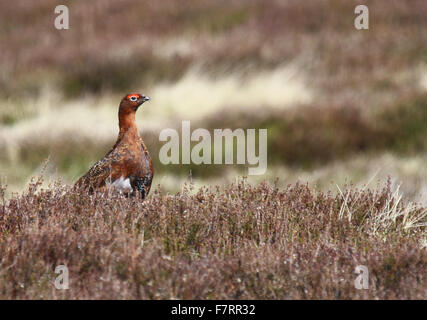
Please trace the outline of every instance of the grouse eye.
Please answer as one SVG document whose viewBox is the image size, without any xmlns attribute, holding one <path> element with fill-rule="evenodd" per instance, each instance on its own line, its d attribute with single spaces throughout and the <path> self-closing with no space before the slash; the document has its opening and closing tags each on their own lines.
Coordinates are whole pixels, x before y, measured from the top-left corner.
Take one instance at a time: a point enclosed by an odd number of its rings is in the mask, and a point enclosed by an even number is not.
<svg viewBox="0 0 427 320">
<path fill-rule="evenodd" d="M 130 99 L 130 101 L 134 101 L 133 102 L 137 101 L 138 98 L 135 96 L 131 96 Z"/>
</svg>

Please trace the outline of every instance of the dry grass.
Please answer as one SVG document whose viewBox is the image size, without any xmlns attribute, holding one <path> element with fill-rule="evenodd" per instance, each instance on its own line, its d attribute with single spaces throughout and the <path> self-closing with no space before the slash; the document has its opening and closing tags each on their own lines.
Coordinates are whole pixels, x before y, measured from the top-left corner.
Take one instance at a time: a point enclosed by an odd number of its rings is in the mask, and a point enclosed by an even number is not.
<svg viewBox="0 0 427 320">
<path fill-rule="evenodd" d="M 394 188 L 399 187 L 402 195 L 408 200 L 427 206 L 427 169 L 425 165 L 427 160 L 426 156 L 404 158 L 388 153 L 378 156 L 370 156 L 360 155 L 344 160 L 337 160 L 321 167 L 306 169 L 283 165 L 269 167 L 265 175 L 261 176 L 247 176 L 247 181 L 253 184 L 258 184 L 265 181 L 283 188 L 290 184 L 299 183 L 305 183 L 315 190 L 326 192 L 330 190 L 338 191 L 337 186 L 341 188 L 346 185 L 351 184 L 356 187 L 361 188 L 365 187 L 376 188 L 384 181 L 390 177 Z M 191 180 L 197 190 L 206 185 L 228 185 L 237 181 L 244 172 L 230 169 L 224 175 L 223 168 L 217 168 L 213 177 L 199 177 L 192 174 Z M 160 184 L 163 190 L 174 192 L 181 191 L 184 184 L 190 181 L 188 175 L 176 175 L 166 172 L 158 174 L 155 178 L 155 184 Z"/>
<path fill-rule="evenodd" d="M 371 16 L 371 29 L 365 32 L 356 31 L 353 26 L 355 1 L 326 0 L 313 2 L 261 0 L 212 1 L 182 1 L 179 5 L 169 0 L 147 5 L 137 0 L 113 1 L 74 1 L 71 5 L 71 30 L 59 31 L 53 28 L 55 1 L 48 0 L 37 2 L 23 0 L 17 5 L 6 2 L 0 4 L 0 42 L 8 44 L 1 50 L 0 69 L 0 174 L 19 191 L 50 155 L 58 175 L 68 181 L 75 179 L 108 150 L 117 135 L 116 107 L 125 92 L 137 90 L 149 94 L 153 99 L 138 114 L 138 122 L 152 154 L 156 159 L 159 147 L 158 131 L 166 127 L 179 128 L 181 120 L 197 120 L 193 127 L 221 128 L 226 127 L 269 128 L 269 165 L 290 167 L 299 172 L 318 169 L 336 161 L 346 161 L 356 156 L 380 157 L 383 152 L 396 152 L 399 158 L 421 157 L 425 155 L 426 65 L 426 4 L 424 0 L 411 0 L 409 6 L 397 1 L 378 0 L 369 5 Z M 196 178 L 207 178 L 218 174 L 218 168 L 161 166 L 157 160 L 156 169 L 160 176 L 177 172 L 186 176 L 190 168 Z"/>
<path fill-rule="evenodd" d="M 347 188 L 337 194 L 316 192 L 301 184 L 289 185 L 285 190 L 264 184 L 252 186 L 243 181 L 222 190 L 204 188 L 192 195 L 186 190 L 175 195 L 154 191 L 147 201 L 123 198 L 114 194 L 97 194 L 90 196 L 74 192 L 58 184 L 52 189 L 37 191 L 40 180 L 30 185 L 28 191 L 0 205 L 0 297 L 11 299 L 87 298 L 134 299 L 351 299 L 426 299 L 425 282 L 426 251 L 421 247 L 426 238 L 426 209 L 407 202 L 388 184 L 378 190 Z M 70 272 L 70 290 L 57 291 L 53 286 L 55 265 L 66 264 Z M 362 264 L 368 267 L 370 274 L 370 290 L 354 289 L 355 267 Z"/>
<path fill-rule="evenodd" d="M 193 108 L 169 110 L 170 114 L 180 115 L 168 118 L 164 111 L 158 106 L 159 102 L 151 102 L 138 113 L 138 121 L 156 167 L 156 178 L 163 183 L 177 185 L 168 191 L 176 191 L 191 169 L 194 178 L 209 183 L 208 178 L 227 177 L 231 171 L 242 175 L 246 174 L 243 166 L 193 165 L 162 165 L 157 157 L 162 144 L 158 141 L 160 126 L 180 129 L 182 119 L 191 119 L 191 130 L 201 127 L 212 131 L 216 128 L 268 128 L 268 165 L 275 169 L 268 172 L 286 179 L 297 174 L 307 181 L 318 181 L 317 172 L 329 172 L 332 181 L 337 176 L 341 177 L 338 181 L 343 182 L 342 175 L 347 175 L 348 181 L 358 182 L 360 175 L 370 178 L 373 173 L 369 168 L 372 159 L 382 159 L 384 152 L 399 160 L 392 162 L 392 168 L 383 170 L 383 178 L 389 174 L 403 182 L 405 190 L 412 189 L 408 194 L 412 197 L 425 196 L 425 175 L 419 165 L 416 174 L 404 175 L 406 165 L 403 159 L 409 163 L 419 163 L 419 159 L 424 159 L 427 148 L 425 137 L 427 133 L 425 121 L 427 106 L 427 97 L 425 93 L 413 93 L 392 103 L 378 107 L 375 112 L 371 111 L 369 116 L 359 108 L 351 104 L 339 105 L 306 104 L 292 107 L 285 104 L 280 107 L 262 107 L 262 113 L 251 103 L 246 107 L 233 107 L 211 112 L 204 116 L 190 114 Z M 37 173 L 45 159 L 51 157 L 50 173 L 54 178 L 61 177 L 68 182 L 73 182 L 88 169 L 90 165 L 104 155 L 113 144 L 117 134 L 116 106 L 107 97 L 79 100 L 67 103 L 61 108 L 54 108 L 59 98 L 47 97 L 35 101 L 34 105 L 40 107 L 39 115 L 0 128 L 0 175 L 6 178 L 13 191 L 19 191 L 32 176 Z M 355 156 L 362 161 L 352 172 L 348 167 Z M 331 170 L 327 167 L 334 167 L 334 162 L 344 163 Z M 164 99 L 173 96 L 173 89 L 171 95 L 164 94 Z M 275 168 L 284 166 L 282 171 Z M 307 176 L 311 171 L 313 178 Z M 214 105 L 207 103 L 207 108 Z M 182 180 L 173 182 L 175 178 Z"/>
</svg>

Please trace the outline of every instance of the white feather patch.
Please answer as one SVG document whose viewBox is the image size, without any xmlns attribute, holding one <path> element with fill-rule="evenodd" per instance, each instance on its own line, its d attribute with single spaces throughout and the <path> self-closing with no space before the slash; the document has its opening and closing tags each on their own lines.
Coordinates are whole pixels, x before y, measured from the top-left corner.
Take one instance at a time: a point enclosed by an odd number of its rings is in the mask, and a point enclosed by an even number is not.
<svg viewBox="0 0 427 320">
<path fill-rule="evenodd" d="M 110 186 L 115 188 L 116 189 L 121 192 L 131 192 L 132 190 L 132 189 L 129 178 L 126 178 L 126 179 L 122 176 L 118 179 L 117 179 L 111 183 L 111 184 L 107 182 Z"/>
</svg>

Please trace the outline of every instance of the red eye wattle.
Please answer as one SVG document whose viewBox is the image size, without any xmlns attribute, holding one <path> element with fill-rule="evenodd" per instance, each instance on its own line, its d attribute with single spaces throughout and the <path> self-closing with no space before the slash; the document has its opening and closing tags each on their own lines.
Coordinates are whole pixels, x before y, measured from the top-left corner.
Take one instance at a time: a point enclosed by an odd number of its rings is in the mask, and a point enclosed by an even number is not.
<svg viewBox="0 0 427 320">
<path fill-rule="evenodd" d="M 128 95 L 128 99 L 131 101 L 137 101 L 139 97 L 139 95 L 131 94 L 133 95 Z"/>
</svg>

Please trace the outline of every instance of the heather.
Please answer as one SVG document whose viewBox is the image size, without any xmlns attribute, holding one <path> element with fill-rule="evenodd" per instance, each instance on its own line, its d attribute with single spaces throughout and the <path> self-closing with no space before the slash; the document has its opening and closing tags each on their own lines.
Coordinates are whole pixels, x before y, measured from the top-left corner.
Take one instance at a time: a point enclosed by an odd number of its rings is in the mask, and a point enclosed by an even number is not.
<svg viewBox="0 0 427 320">
<path fill-rule="evenodd" d="M 157 188 L 145 202 L 137 198 L 127 198 L 114 193 L 97 193 L 89 195 L 73 190 L 58 183 L 50 189 L 40 189 L 40 180 L 35 180 L 24 193 L 2 203 L 0 229 L 0 297 L 6 299 L 272 299 L 426 299 L 425 272 L 427 258 L 425 247 L 426 208 L 406 202 L 397 191 L 392 189 L 390 182 L 375 189 L 358 189 L 350 185 L 337 192 L 324 193 L 299 183 L 282 188 L 264 183 L 254 186 L 243 180 L 224 188 L 203 188 L 197 191 L 189 184 L 178 194 L 169 194 Z M 67 265 L 70 273 L 70 289 L 57 291 L 53 285 L 56 265 Z M 354 287 L 356 265 L 366 265 L 369 270 L 369 290 L 359 290 Z"/>
</svg>

